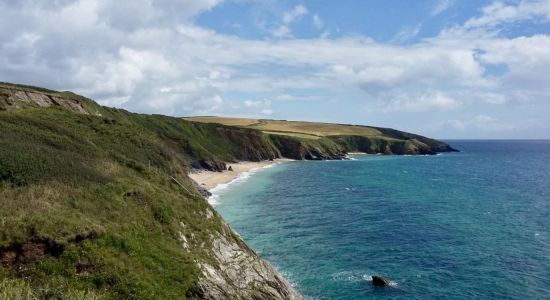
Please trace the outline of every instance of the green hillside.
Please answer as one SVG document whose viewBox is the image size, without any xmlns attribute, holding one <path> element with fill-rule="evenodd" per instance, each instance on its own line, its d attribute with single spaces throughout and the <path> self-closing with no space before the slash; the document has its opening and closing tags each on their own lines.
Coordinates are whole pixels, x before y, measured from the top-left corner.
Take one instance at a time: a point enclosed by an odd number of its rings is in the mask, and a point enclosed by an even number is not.
<svg viewBox="0 0 550 300">
<path fill-rule="evenodd" d="M 207 116 L 199 117 L 186 117 L 185 120 L 200 123 L 229 125 L 242 128 L 257 129 L 270 136 L 272 140 L 281 142 L 287 140 L 300 141 L 303 146 L 305 155 L 301 157 L 294 157 L 299 159 L 318 158 L 326 159 L 338 153 L 357 152 L 391 154 L 434 154 L 438 152 L 445 152 L 456 151 L 445 143 L 418 135 L 392 129 L 359 125 L 336 124 L 312 122 L 277 120 L 234 118 Z M 325 149 L 329 151 L 319 151 Z"/>
<path fill-rule="evenodd" d="M 219 217 L 187 176 L 192 167 L 223 171 L 226 162 L 242 160 L 260 161 L 284 156 L 299 159 L 340 159 L 346 151 L 364 151 L 390 153 L 429 153 L 452 150 L 446 144 L 405 133 L 381 130 L 384 139 L 351 135 L 322 136 L 315 138 L 278 134 L 267 134 L 257 129 L 188 121 L 173 117 L 137 114 L 118 109 L 103 107 L 91 100 L 68 92 L 59 92 L 26 86 L 1 83 L 0 88 L 0 220 L 0 299 L 222 299 L 226 298 L 247 299 L 301 298 L 269 264 L 260 259 Z M 224 258 L 220 245 L 224 245 L 240 254 Z M 247 257 L 246 263 L 235 260 L 241 256 Z M 233 274 L 251 274 L 255 276 L 240 277 Z"/>
<path fill-rule="evenodd" d="M 261 133 L 251 130 L 204 124 L 193 124 L 180 119 L 156 115 L 141 115 L 99 106 L 92 101 L 76 95 L 4 84 L 0 89 L 0 265 L 0 299 L 13 298 L 29 293 L 39 298 L 179 299 L 199 297 L 201 293 L 198 283 L 200 278 L 199 261 L 216 263 L 209 249 L 214 234 L 221 234 L 237 240 L 186 176 L 191 165 L 215 165 L 224 161 L 271 159 L 279 154 Z M 44 107 L 13 96 L 25 90 L 35 93 L 78 103 L 85 110 L 79 114 L 59 104 Z M 182 239 L 187 240 L 187 250 L 182 247 Z"/>
</svg>

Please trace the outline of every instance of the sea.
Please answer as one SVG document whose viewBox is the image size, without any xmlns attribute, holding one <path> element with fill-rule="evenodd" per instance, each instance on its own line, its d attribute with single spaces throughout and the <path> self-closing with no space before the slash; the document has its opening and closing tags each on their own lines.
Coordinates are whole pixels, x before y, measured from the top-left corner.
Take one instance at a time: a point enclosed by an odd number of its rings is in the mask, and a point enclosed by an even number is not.
<svg viewBox="0 0 550 300">
<path fill-rule="evenodd" d="M 211 201 L 224 218 L 258 254 L 272 263 L 307 299 L 550 299 L 550 141 L 453 140 L 446 142 L 462 152 L 427 156 L 358 155 L 347 161 L 299 161 L 284 163 L 243 174 L 232 183 L 215 188 Z M 371 279 L 374 274 L 392 281 L 390 286 L 381 288 L 373 287 Z"/>
</svg>

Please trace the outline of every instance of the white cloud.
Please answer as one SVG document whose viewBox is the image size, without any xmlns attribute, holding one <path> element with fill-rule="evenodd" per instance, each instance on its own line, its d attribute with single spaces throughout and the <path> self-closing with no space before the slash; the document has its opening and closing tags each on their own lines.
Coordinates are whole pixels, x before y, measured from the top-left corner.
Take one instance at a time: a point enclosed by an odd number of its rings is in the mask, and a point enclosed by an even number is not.
<svg viewBox="0 0 550 300">
<path fill-rule="evenodd" d="M 491 116 L 482 114 L 476 116 L 468 122 L 468 125 L 481 130 L 488 131 L 513 131 L 519 129 L 519 126 L 513 123 L 499 120 Z"/>
<path fill-rule="evenodd" d="M 308 11 L 306 7 L 302 5 L 296 5 L 292 10 L 285 12 L 282 19 L 284 24 L 289 24 L 295 21 L 304 15 L 308 13 Z"/>
<path fill-rule="evenodd" d="M 262 101 L 246 100 L 245 99 L 244 104 L 247 107 L 259 108 L 257 107 L 269 106 L 271 105 L 270 101 L 265 101 L 267 100 Z"/>
<path fill-rule="evenodd" d="M 307 8 L 303 5 L 296 5 L 293 9 L 284 13 L 282 19 L 282 24 L 271 30 L 272 35 L 277 38 L 285 38 L 293 36 L 291 31 L 290 26 L 293 22 L 297 21 L 303 16 L 307 14 L 308 12 Z"/>
<path fill-rule="evenodd" d="M 522 0 L 516 5 L 507 5 L 499 1 L 493 3 L 483 8 L 481 17 L 469 19 L 463 26 L 467 28 L 486 27 L 493 27 L 505 23 L 509 23 L 528 20 L 532 20 L 535 18 L 541 18 L 547 21 L 550 19 L 550 0 Z"/>
<path fill-rule="evenodd" d="M 385 103 L 382 99 L 382 107 L 379 109 L 386 112 L 393 111 L 407 111 L 412 112 L 435 111 L 447 111 L 456 109 L 461 107 L 463 103 L 440 91 L 430 91 L 417 95 L 409 94 L 385 95 L 385 97 L 393 97 Z"/>
<path fill-rule="evenodd" d="M 435 16 L 440 14 L 449 9 L 455 4 L 455 0 L 438 0 L 437 4 L 435 5 L 430 13 L 431 16 Z"/>
<path fill-rule="evenodd" d="M 287 26 L 289 25 L 280 25 L 280 26 L 272 30 L 272 32 L 273 36 L 277 38 L 292 37 L 292 34 L 290 28 Z"/>
<path fill-rule="evenodd" d="M 463 132 L 472 132 L 473 135 L 483 135 L 483 133 L 489 133 L 493 136 L 500 136 L 501 133 L 520 133 L 524 131 L 543 126 L 538 120 L 528 118 L 524 120 L 519 121 L 515 119 L 508 120 L 503 120 L 487 114 L 479 114 L 472 117 L 466 118 L 462 120 L 450 120 L 445 123 L 455 130 Z"/>
<path fill-rule="evenodd" d="M 3 80 L 41 85 L 56 89 L 73 90 L 102 101 L 106 104 L 121 106 L 134 111 L 177 115 L 227 112 L 230 102 L 223 98 L 229 93 L 269 93 L 298 101 L 306 99 L 295 95 L 296 90 L 313 90 L 336 94 L 343 90 L 357 91 L 368 105 L 385 111 L 450 111 L 462 109 L 477 102 L 503 106 L 511 102 L 511 98 L 544 101 L 550 97 L 550 82 L 547 73 L 550 68 L 550 35 L 511 38 L 473 34 L 474 30 L 519 19 L 518 15 L 542 16 L 542 13 L 526 13 L 525 0 L 515 7 L 516 14 L 505 14 L 496 9 L 498 17 L 488 20 L 490 9 L 486 9 L 485 21 L 476 21 L 476 29 L 461 27 L 460 31 L 446 31 L 442 35 L 408 45 L 383 44 L 361 36 L 316 39 L 248 40 L 221 34 L 196 26 L 190 21 L 195 14 L 212 8 L 220 1 L 169 1 L 137 0 L 132 2 L 99 0 L 55 2 L 50 8 L 41 1 L 27 1 L 23 4 L 0 4 L 4 17 L 0 19 L 0 75 Z M 280 37 L 291 36 L 290 24 L 307 14 L 307 7 L 297 6 L 282 17 Z M 238 108 L 259 114 L 273 114 L 274 110 L 263 99 L 240 102 Z M 492 74 L 488 69 L 497 65 L 506 66 L 501 74 Z M 128 14 L 130 8 L 140 13 Z"/>
<path fill-rule="evenodd" d="M 417 36 L 422 28 L 422 24 L 417 24 L 417 25 L 410 27 L 404 27 L 401 31 L 396 34 L 392 41 L 395 42 L 404 42 L 409 40 Z"/>
<path fill-rule="evenodd" d="M 459 120 L 451 120 L 447 122 L 455 129 L 460 130 L 464 130 L 466 128 L 466 124 L 465 123 Z"/>
<path fill-rule="evenodd" d="M 316 14 L 312 16 L 312 21 L 316 29 L 317 28 L 319 30 L 323 28 L 324 24 L 323 25 L 323 20 Z"/>
<path fill-rule="evenodd" d="M 271 109 L 265 109 L 261 110 L 261 113 L 264 115 L 269 116 L 273 114 L 273 110 Z"/>
</svg>

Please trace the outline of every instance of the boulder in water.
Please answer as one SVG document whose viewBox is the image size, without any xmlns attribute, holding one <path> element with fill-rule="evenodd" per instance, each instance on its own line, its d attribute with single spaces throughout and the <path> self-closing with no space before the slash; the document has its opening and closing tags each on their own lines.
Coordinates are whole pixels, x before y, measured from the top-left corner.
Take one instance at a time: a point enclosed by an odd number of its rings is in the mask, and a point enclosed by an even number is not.
<svg viewBox="0 0 550 300">
<path fill-rule="evenodd" d="M 377 275 L 373 276 L 372 277 L 372 284 L 377 287 L 389 286 L 390 285 L 390 281 L 380 276 L 375 276 Z"/>
</svg>

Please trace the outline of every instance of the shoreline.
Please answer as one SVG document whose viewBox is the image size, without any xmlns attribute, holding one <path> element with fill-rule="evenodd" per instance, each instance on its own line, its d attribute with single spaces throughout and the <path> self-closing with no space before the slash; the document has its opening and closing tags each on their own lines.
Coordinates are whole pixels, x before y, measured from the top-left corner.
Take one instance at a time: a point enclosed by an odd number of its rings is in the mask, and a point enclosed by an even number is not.
<svg viewBox="0 0 550 300">
<path fill-rule="evenodd" d="M 346 154 L 352 156 L 363 155 L 371 155 L 371 154 L 364 152 L 349 152 Z"/>
<path fill-rule="evenodd" d="M 290 159 L 279 158 L 272 161 L 268 161 L 270 160 L 255 162 L 247 161 L 243 161 L 235 163 L 227 163 L 227 168 L 231 167 L 233 171 L 225 170 L 221 172 L 204 170 L 200 170 L 189 173 L 188 176 L 200 186 L 210 191 L 221 185 L 228 184 L 238 178 L 241 174 L 285 162 L 294 161 Z"/>
</svg>

